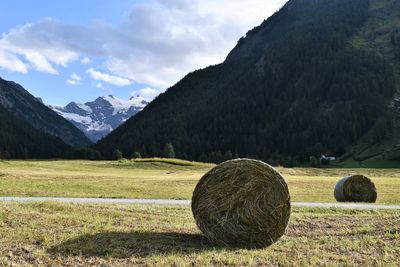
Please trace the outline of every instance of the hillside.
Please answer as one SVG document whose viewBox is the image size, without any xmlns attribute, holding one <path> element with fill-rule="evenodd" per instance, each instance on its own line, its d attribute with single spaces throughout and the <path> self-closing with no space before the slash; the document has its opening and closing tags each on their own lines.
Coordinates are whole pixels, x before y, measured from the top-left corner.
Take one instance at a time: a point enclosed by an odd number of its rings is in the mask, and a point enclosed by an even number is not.
<svg viewBox="0 0 400 267">
<path fill-rule="evenodd" d="M 399 85 L 399 73 L 397 69 L 399 61 L 400 27 L 396 14 L 399 9 L 399 0 L 320 0 L 316 1 L 302 0 L 290 0 L 283 8 L 259 26 L 250 31 L 241 39 L 222 64 L 191 73 L 152 102 L 140 113 L 128 121 L 95 146 L 104 156 L 110 155 L 115 148 L 122 150 L 124 154 L 139 151 L 142 155 L 153 156 L 162 155 L 165 143 L 172 143 L 179 158 L 218 162 L 233 156 L 259 158 L 274 164 L 290 165 L 309 161 L 310 156 L 324 154 L 348 157 L 358 157 L 368 148 L 375 148 L 367 157 L 384 154 L 396 144 L 397 129 L 396 108 L 399 104 L 395 100 Z"/>
<path fill-rule="evenodd" d="M 374 129 L 361 138 L 342 158 L 345 159 L 351 156 L 356 160 L 375 159 L 383 158 L 387 160 L 400 160 L 400 63 L 400 1 L 372 0 L 370 4 L 368 20 L 355 36 L 351 39 L 350 43 L 353 47 L 373 53 L 377 54 L 385 60 L 393 70 L 396 81 L 396 94 L 389 103 L 389 118 L 386 120 L 379 120 L 375 125 Z M 385 124 L 389 125 L 391 131 L 384 132 Z"/>
<path fill-rule="evenodd" d="M 90 140 L 85 135 L 69 122 L 46 106 L 38 99 L 37 99 L 26 91 L 23 87 L 13 82 L 4 80 L 0 78 L 0 106 L 19 121 L 23 121 L 40 132 L 59 138 L 68 145 L 77 148 L 86 146 L 91 144 Z M 39 144 L 42 141 L 36 140 Z M 21 142 L 25 142 L 22 139 Z"/>
<path fill-rule="evenodd" d="M 84 104 L 72 102 L 64 107 L 60 106 L 48 106 L 73 124 L 85 134 L 91 141 L 95 142 L 104 137 L 123 123 L 128 119 L 136 114 L 144 108 L 148 103 L 143 97 L 137 96 L 132 97 L 128 100 L 123 100 L 111 95 L 99 97 L 94 101 L 84 103 Z"/>
<path fill-rule="evenodd" d="M 0 106 L 0 159 L 7 158 L 18 158 L 22 159 L 33 158 L 52 158 L 65 156 L 67 152 L 71 150 L 71 148 L 58 138 L 47 134 L 45 134 L 34 128 L 26 122 L 16 118 L 6 110 Z"/>
</svg>

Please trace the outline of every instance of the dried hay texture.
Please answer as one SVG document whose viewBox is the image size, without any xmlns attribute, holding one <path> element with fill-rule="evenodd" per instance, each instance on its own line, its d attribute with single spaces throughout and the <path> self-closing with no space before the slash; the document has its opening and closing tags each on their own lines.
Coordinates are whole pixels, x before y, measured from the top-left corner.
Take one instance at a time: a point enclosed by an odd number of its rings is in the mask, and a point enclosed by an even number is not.
<svg viewBox="0 0 400 267">
<path fill-rule="evenodd" d="M 337 184 L 335 188 L 334 194 L 335 198 L 338 202 L 364 202 L 375 203 L 377 199 L 377 191 L 375 185 L 372 180 L 365 176 L 361 175 L 355 175 L 347 177 L 340 180 Z"/>
<path fill-rule="evenodd" d="M 194 191 L 192 199 L 192 211 L 197 224 L 200 229 L 210 242 L 217 245 L 252 248 L 269 246 L 274 243 L 285 233 L 291 213 L 290 196 L 287 184 L 281 175 L 273 168 L 264 162 L 247 159 L 238 159 L 225 162 L 212 169 L 201 178 Z"/>
</svg>

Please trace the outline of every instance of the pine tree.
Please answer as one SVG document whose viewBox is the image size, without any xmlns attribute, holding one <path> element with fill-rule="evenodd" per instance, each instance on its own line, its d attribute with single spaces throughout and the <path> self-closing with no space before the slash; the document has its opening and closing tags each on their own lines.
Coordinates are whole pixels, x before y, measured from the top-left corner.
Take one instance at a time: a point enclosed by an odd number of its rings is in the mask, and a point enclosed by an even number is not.
<svg viewBox="0 0 400 267">
<path fill-rule="evenodd" d="M 132 156 L 132 159 L 138 159 L 142 158 L 141 154 L 138 152 L 134 152 Z"/>
<path fill-rule="evenodd" d="M 202 153 L 199 158 L 198 160 L 201 162 L 208 162 L 209 160 L 206 154 L 204 153 Z"/>
<path fill-rule="evenodd" d="M 231 151 L 229 150 L 225 152 L 224 156 L 223 156 L 225 161 L 232 160 L 233 156 Z"/>
<path fill-rule="evenodd" d="M 124 157 L 123 156 L 122 152 L 118 149 L 114 150 L 114 151 L 112 155 L 112 159 L 115 160 L 120 160 Z"/>
<path fill-rule="evenodd" d="M 169 143 L 165 145 L 164 150 L 164 157 L 169 158 L 175 158 L 175 153 L 173 145 L 170 143 Z"/>
</svg>

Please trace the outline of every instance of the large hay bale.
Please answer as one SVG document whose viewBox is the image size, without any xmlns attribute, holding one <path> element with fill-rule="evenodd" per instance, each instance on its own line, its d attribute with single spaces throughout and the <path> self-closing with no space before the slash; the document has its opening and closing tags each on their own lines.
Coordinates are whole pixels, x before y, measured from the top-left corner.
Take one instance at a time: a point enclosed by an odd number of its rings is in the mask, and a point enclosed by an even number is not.
<svg viewBox="0 0 400 267">
<path fill-rule="evenodd" d="M 289 191 L 286 183 L 282 176 L 273 168 L 267 164 L 260 161 L 245 159 L 238 159 L 225 162 L 212 169 L 201 178 L 194 191 L 192 199 L 192 211 L 197 224 L 201 231 L 213 244 L 237 247 L 266 247 L 277 241 L 285 232 L 291 212 L 290 197 Z"/>
<path fill-rule="evenodd" d="M 337 184 L 334 191 L 334 195 L 336 200 L 340 202 L 364 202 L 375 203 L 377 198 L 377 193 L 375 185 L 372 180 L 365 176 L 361 175 L 355 175 L 347 177 L 340 180 Z"/>
</svg>

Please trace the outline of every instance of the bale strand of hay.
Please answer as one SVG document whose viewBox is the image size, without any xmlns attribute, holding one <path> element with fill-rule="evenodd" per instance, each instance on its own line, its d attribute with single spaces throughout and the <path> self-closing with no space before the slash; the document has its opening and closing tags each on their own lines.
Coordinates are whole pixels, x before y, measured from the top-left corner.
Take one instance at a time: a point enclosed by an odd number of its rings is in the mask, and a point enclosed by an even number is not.
<svg viewBox="0 0 400 267">
<path fill-rule="evenodd" d="M 247 247 L 251 248 L 268 246 L 274 243 L 285 233 L 291 213 L 290 196 L 287 184 L 281 175 L 273 168 L 264 162 L 247 159 L 238 159 L 225 162 L 212 169 L 201 178 L 194 191 L 192 199 L 192 211 L 198 227 L 210 242 L 217 245 L 237 247 Z"/>
<path fill-rule="evenodd" d="M 334 193 L 335 199 L 339 202 L 364 202 L 375 203 L 377 198 L 377 193 L 375 185 L 372 180 L 365 176 L 361 175 L 352 175 L 354 176 L 345 177 L 338 182 L 335 188 Z"/>
</svg>

